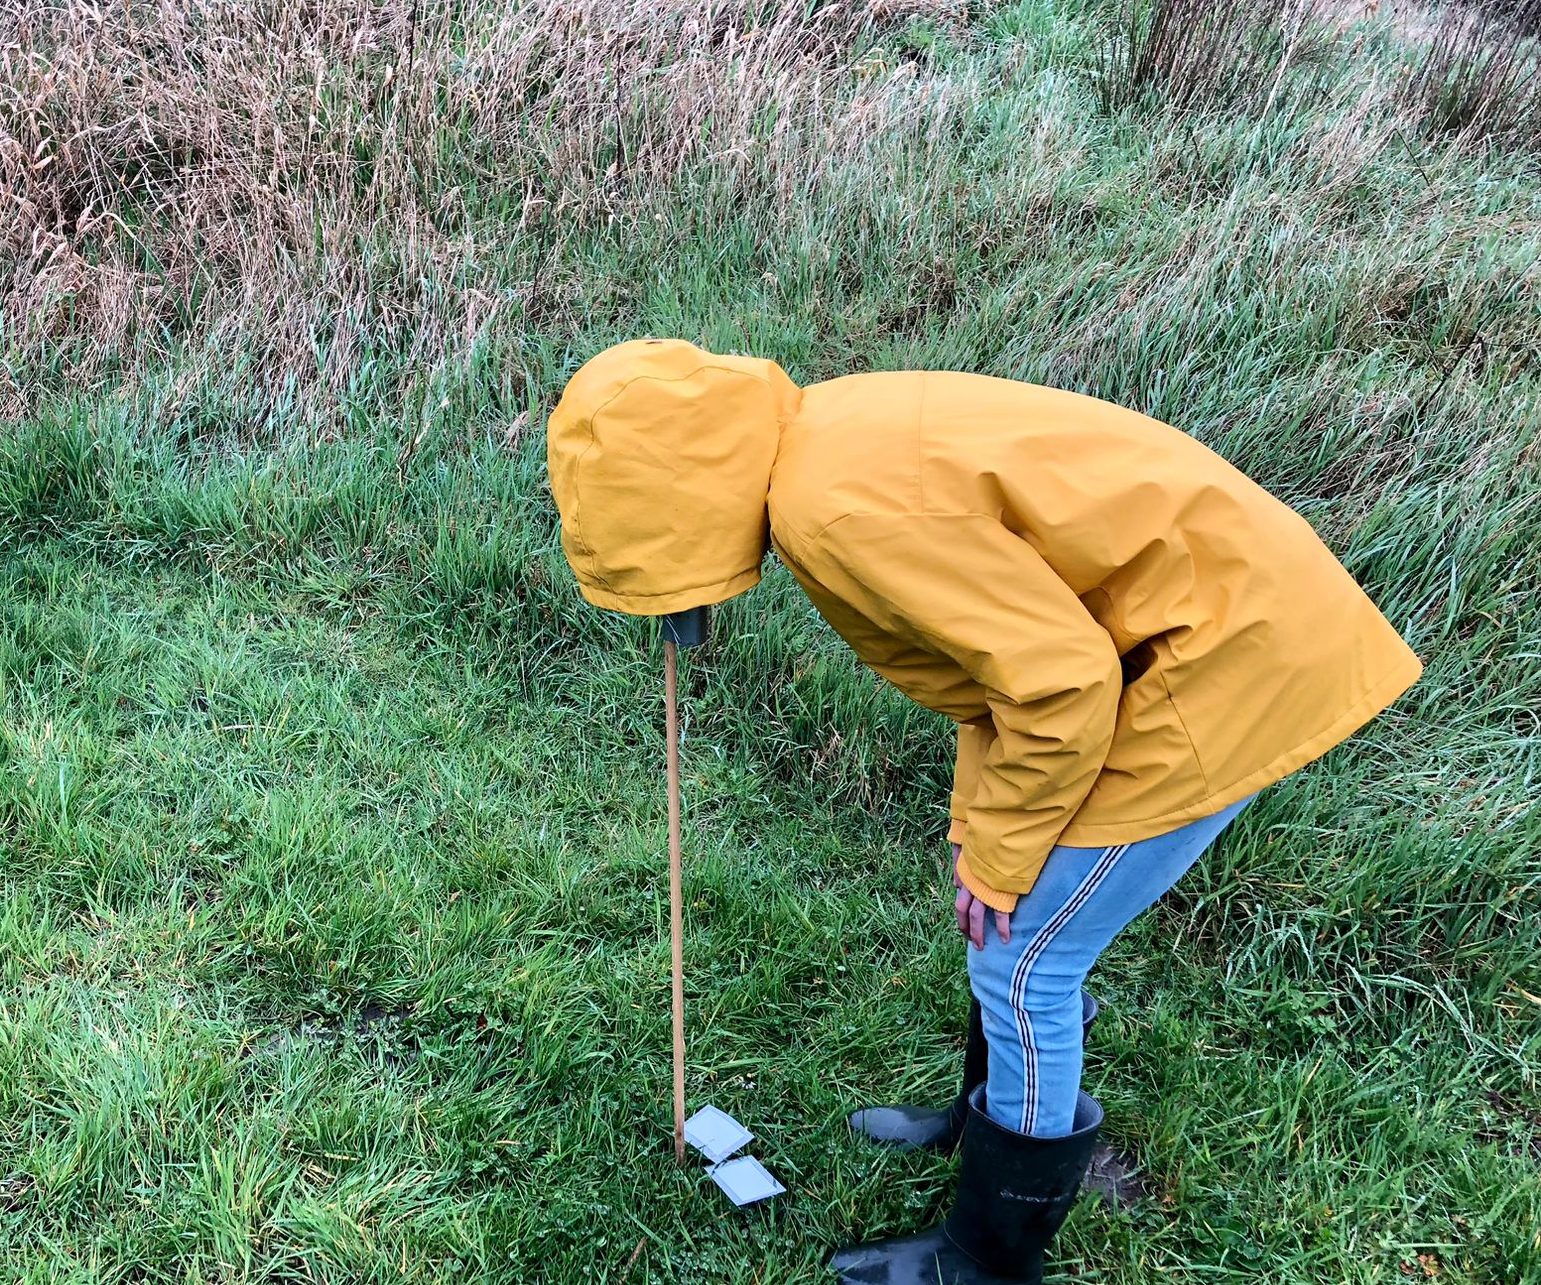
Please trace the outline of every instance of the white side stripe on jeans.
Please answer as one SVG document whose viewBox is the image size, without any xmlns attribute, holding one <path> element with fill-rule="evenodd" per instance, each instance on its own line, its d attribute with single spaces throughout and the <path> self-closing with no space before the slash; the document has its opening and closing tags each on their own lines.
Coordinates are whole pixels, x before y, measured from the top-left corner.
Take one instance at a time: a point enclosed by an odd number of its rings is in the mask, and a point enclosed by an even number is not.
<svg viewBox="0 0 1541 1285">
<path fill-rule="evenodd" d="M 1009 993 L 1011 1006 L 1016 1018 L 1023 1059 L 1023 1106 L 1020 1132 L 1027 1134 L 1035 1127 L 1038 1101 L 1037 1082 L 1037 1054 L 1034 1045 L 1031 1018 L 1021 1004 L 1031 968 L 1057 935 L 1084 906 L 1131 845 L 1124 844 L 1105 848 L 1069 899 L 1049 918 L 1028 943 L 1014 970 Z"/>
</svg>

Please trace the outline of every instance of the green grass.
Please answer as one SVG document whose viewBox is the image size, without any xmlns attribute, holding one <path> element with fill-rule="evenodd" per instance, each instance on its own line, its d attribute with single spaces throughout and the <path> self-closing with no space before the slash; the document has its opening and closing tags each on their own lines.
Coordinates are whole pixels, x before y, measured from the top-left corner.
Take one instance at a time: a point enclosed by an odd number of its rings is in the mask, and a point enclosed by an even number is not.
<svg viewBox="0 0 1541 1285">
<path fill-rule="evenodd" d="M 274 314 L 241 308 L 214 267 L 186 318 L 114 331 L 5 332 L 8 368 L 30 402 L 0 437 L 0 1275 L 39 1282 L 813 1282 L 834 1243 L 926 1225 L 947 1204 L 950 1161 L 879 1154 L 849 1139 L 843 1117 L 858 1102 L 951 1093 L 967 994 L 941 845 L 950 736 L 851 661 L 782 572 L 720 613 L 717 640 L 685 672 L 689 1098 L 740 1114 L 790 1195 L 744 1215 L 669 1155 L 668 964 L 659 657 L 646 628 L 583 607 L 558 554 L 538 431 L 566 376 L 593 349 L 636 333 L 671 333 L 778 358 L 801 381 L 868 367 L 956 366 L 1081 388 L 1177 422 L 1304 511 L 1428 662 L 1424 682 L 1359 738 L 1261 797 L 1199 868 L 1109 951 L 1092 983 L 1104 1006 L 1086 1076 L 1152 1191 L 1121 1211 L 1084 1200 L 1057 1244 L 1058 1278 L 1107 1283 L 1541 1282 L 1541 827 L 1533 804 L 1541 784 L 1541 373 L 1536 300 L 1541 214 L 1533 157 L 1422 138 L 1373 81 L 1403 53 L 1380 27 L 1314 46 L 1271 105 L 1171 114 L 1149 101 L 1107 115 L 1098 104 L 1095 14 L 1030 0 L 979 17 L 873 37 L 921 69 L 880 100 L 893 115 L 811 161 L 810 149 L 874 83 L 871 49 L 799 106 L 808 140 L 741 161 L 717 151 L 678 172 L 574 176 L 561 239 L 540 243 L 520 222 L 523 178 L 467 117 L 446 114 L 418 180 L 449 214 L 433 255 L 386 222 L 316 261 L 356 305 L 354 332 L 283 329 L 322 277 L 274 267 Z M 463 325 L 469 288 L 499 302 L 486 326 Z"/>
</svg>

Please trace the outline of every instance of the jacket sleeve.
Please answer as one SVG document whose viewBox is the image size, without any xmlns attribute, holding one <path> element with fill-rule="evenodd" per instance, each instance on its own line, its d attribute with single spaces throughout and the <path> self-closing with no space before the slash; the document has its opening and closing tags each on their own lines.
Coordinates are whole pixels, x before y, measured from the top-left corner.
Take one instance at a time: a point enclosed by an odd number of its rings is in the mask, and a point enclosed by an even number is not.
<svg viewBox="0 0 1541 1285">
<path fill-rule="evenodd" d="M 956 755 L 949 809 L 950 823 L 946 839 L 949 843 L 962 844 L 966 833 L 968 810 L 978 792 L 981 768 L 996 738 L 993 721 L 988 720 L 959 723 Z"/>
<path fill-rule="evenodd" d="M 987 515 L 849 515 L 828 525 L 813 542 L 814 573 L 826 587 L 887 633 L 953 661 L 982 687 L 995 737 L 980 760 L 977 789 L 968 805 L 959 876 L 968 889 L 994 909 L 1009 911 L 1032 885 L 1059 836 L 1092 788 L 1111 745 L 1122 675 L 1113 641 L 1030 545 Z"/>
</svg>

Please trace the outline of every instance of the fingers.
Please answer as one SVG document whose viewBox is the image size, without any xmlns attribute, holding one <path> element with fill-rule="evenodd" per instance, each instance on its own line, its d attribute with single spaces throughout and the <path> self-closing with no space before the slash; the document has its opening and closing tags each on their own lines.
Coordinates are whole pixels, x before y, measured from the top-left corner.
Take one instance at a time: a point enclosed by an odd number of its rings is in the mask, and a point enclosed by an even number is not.
<svg viewBox="0 0 1541 1285">
<path fill-rule="evenodd" d="M 968 939 L 976 949 L 983 950 L 985 945 L 985 913 L 988 908 L 983 901 L 976 898 L 960 881 L 955 867 L 954 881 L 957 892 L 954 904 L 955 916 L 960 933 Z M 1002 944 L 1009 943 L 1011 938 L 1009 913 L 992 909 L 995 930 Z"/>
</svg>

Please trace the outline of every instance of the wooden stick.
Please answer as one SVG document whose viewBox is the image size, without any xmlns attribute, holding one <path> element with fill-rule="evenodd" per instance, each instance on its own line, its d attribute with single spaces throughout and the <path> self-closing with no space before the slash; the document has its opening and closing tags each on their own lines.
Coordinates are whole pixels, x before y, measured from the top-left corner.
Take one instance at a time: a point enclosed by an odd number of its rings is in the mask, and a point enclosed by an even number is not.
<svg viewBox="0 0 1541 1285">
<path fill-rule="evenodd" d="M 664 641 L 665 666 L 670 884 L 672 971 L 673 1082 L 674 1138 L 676 1160 L 682 1167 L 685 1163 L 685 1041 L 684 1028 L 682 880 L 676 643 Z"/>
</svg>

